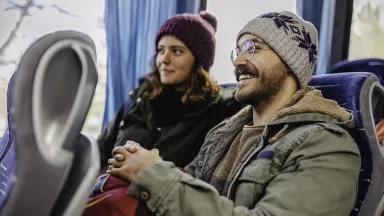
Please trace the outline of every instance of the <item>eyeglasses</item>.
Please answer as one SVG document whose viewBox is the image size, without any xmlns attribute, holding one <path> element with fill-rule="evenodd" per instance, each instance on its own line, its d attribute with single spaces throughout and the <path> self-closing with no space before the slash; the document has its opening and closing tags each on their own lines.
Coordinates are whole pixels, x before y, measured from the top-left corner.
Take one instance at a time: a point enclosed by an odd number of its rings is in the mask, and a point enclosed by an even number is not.
<svg viewBox="0 0 384 216">
<path fill-rule="evenodd" d="M 242 52 L 250 57 L 253 57 L 254 54 L 264 49 L 271 49 L 269 46 L 261 42 L 251 40 L 248 40 L 244 41 L 241 47 L 237 47 L 231 51 L 231 60 L 233 64 L 235 61 Z"/>
</svg>

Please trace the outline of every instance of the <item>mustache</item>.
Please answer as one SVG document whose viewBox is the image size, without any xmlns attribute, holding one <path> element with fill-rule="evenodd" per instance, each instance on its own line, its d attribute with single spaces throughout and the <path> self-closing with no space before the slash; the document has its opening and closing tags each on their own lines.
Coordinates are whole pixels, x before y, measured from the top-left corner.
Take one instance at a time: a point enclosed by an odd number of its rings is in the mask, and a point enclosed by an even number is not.
<svg viewBox="0 0 384 216">
<path fill-rule="evenodd" d="M 253 65 L 248 62 L 242 65 L 236 66 L 234 71 L 236 78 L 237 81 L 239 81 L 239 76 L 242 74 L 249 74 L 258 77 L 259 75 L 259 71 L 256 66 Z"/>
</svg>

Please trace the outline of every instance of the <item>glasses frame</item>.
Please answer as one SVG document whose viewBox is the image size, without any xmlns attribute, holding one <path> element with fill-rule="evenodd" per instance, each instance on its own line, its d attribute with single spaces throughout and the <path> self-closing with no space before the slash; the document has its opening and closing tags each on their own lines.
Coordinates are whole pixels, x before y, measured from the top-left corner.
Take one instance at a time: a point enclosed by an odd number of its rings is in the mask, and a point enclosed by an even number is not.
<svg viewBox="0 0 384 216">
<path fill-rule="evenodd" d="M 263 42 L 253 39 L 249 39 L 251 40 L 247 40 L 242 43 L 241 48 L 239 47 L 234 48 L 231 52 L 231 56 L 230 57 L 233 64 L 242 52 L 243 53 L 248 56 L 252 58 L 254 55 L 256 53 L 262 50 L 272 49 L 268 46 L 268 45 Z"/>
</svg>

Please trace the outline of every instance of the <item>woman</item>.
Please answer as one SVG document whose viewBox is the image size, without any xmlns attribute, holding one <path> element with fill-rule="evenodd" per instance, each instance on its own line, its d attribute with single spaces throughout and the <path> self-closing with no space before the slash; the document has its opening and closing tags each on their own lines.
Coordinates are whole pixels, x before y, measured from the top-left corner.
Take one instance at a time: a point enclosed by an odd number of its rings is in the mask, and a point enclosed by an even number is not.
<svg viewBox="0 0 384 216">
<path fill-rule="evenodd" d="M 113 147 L 124 145 L 126 141 L 131 140 L 139 143 L 145 148 L 150 149 L 155 148 L 159 150 L 162 158 L 174 162 L 178 167 L 183 167 L 190 162 L 197 153 L 204 140 L 206 134 L 210 128 L 238 110 L 240 106 L 232 97 L 224 98 L 220 93 L 220 88 L 209 76 L 208 71 L 212 64 L 214 58 L 215 42 L 216 18 L 207 12 L 203 12 L 198 15 L 188 14 L 177 15 L 167 20 L 161 27 L 156 37 L 156 59 L 153 71 L 141 80 L 141 84 L 130 96 L 131 103 L 128 111 L 121 109 L 115 118 L 103 132 L 97 141 L 101 152 L 101 167 L 106 167 L 107 159 L 111 157 Z"/>
</svg>

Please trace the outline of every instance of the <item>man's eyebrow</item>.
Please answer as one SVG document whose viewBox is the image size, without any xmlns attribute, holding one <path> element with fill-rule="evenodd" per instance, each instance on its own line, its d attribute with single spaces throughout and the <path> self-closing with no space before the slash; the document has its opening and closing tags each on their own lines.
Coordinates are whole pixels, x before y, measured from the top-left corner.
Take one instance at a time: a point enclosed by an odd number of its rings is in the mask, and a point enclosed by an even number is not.
<svg viewBox="0 0 384 216">
<path fill-rule="evenodd" d="M 258 38 L 254 38 L 250 40 L 252 40 L 252 41 L 257 43 L 266 44 L 264 41 Z"/>
<path fill-rule="evenodd" d="M 251 41 L 255 43 L 262 44 L 267 44 L 265 42 L 258 38 L 251 38 L 253 39 L 248 39 L 242 42 L 242 44 L 236 44 L 236 47 L 240 47 L 238 46 L 242 45 L 247 41 Z"/>
</svg>

